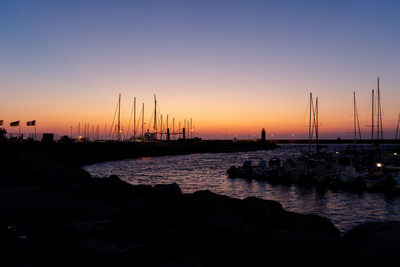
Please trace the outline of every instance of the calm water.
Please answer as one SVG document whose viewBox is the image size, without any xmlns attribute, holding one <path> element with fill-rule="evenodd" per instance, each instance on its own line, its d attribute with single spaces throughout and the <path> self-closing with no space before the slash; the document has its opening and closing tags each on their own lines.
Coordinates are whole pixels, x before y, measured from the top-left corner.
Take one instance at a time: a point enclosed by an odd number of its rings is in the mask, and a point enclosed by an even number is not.
<svg viewBox="0 0 400 267">
<path fill-rule="evenodd" d="M 240 165 L 246 160 L 252 160 L 255 165 L 261 159 L 267 160 L 271 157 L 278 157 L 282 159 L 297 155 L 304 146 L 296 145 L 284 145 L 279 149 L 268 151 L 210 154 L 197 154 L 177 156 L 150 157 L 108 162 L 83 167 L 95 177 L 104 177 L 114 174 L 132 184 L 166 184 L 175 182 L 179 184 L 184 193 L 188 193 L 206 189 L 221 194 L 238 198 L 244 198 L 250 196 L 254 196 L 265 199 L 275 200 L 281 203 L 285 209 L 303 214 L 311 213 L 329 218 L 343 233 L 362 222 L 375 221 L 400 220 L 400 196 L 390 196 L 380 193 L 357 193 L 327 190 L 321 191 L 314 188 L 305 188 L 298 186 L 271 185 L 266 182 L 238 178 L 234 179 L 227 178 L 225 172 L 231 165 Z M 339 146 L 328 146 L 328 150 L 338 150 Z"/>
</svg>

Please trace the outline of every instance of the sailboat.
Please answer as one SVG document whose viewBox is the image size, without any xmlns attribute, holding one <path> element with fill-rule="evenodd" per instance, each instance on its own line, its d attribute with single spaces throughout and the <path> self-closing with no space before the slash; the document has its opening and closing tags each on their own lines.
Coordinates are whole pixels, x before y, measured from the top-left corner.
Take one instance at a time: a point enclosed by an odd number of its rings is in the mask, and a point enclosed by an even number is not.
<svg viewBox="0 0 400 267">
<path fill-rule="evenodd" d="M 226 173 L 231 177 L 242 177 L 258 179 L 263 179 L 273 183 L 288 183 L 305 184 L 326 187 L 336 187 L 360 190 L 372 190 L 383 191 L 392 190 L 398 185 L 400 189 L 400 166 L 392 169 L 392 171 L 399 171 L 395 175 L 382 172 L 383 164 L 375 159 L 375 151 L 349 149 L 332 153 L 326 152 L 322 153 L 319 151 L 318 136 L 318 97 L 315 103 L 313 103 L 312 93 L 310 93 L 309 139 L 308 151 L 304 152 L 302 156 L 288 159 L 281 164 L 279 159 L 270 159 L 267 167 L 264 160 L 257 166 L 251 166 L 251 162 L 245 162 L 242 167 L 231 166 Z M 361 141 L 361 133 L 355 95 L 353 91 L 354 145 L 357 141 L 357 135 Z M 378 131 L 379 139 L 383 137 L 382 130 L 382 124 L 380 100 L 380 92 L 378 89 L 378 108 L 379 112 L 378 121 Z M 317 146 L 317 153 L 311 153 L 311 147 L 314 142 L 314 135 Z"/>
<path fill-rule="evenodd" d="M 118 100 L 116 108 L 110 128 L 109 134 L 108 136 L 108 140 L 112 140 L 114 138 L 114 134 L 113 130 L 114 126 L 115 126 L 115 134 L 117 141 L 122 141 L 121 135 L 122 133 L 120 121 L 120 117 L 121 101 L 121 94 L 119 94 Z M 115 125 L 114 124 L 116 116 L 117 116 L 117 125 Z"/>
</svg>

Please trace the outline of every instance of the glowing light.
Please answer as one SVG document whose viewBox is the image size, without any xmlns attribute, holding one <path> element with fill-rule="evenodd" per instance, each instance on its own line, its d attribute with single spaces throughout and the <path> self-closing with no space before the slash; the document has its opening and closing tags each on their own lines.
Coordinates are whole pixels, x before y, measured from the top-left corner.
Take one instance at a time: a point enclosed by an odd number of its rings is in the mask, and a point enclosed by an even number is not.
<svg viewBox="0 0 400 267">
<path fill-rule="evenodd" d="M 383 164 L 382 163 L 378 163 L 375 165 L 379 168 L 382 168 L 383 166 Z"/>
</svg>

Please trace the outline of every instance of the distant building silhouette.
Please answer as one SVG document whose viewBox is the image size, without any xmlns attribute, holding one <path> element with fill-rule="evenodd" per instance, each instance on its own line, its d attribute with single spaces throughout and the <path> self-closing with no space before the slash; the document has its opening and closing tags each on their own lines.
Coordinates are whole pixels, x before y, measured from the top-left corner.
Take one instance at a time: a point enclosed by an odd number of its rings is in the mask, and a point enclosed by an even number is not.
<svg viewBox="0 0 400 267">
<path fill-rule="evenodd" d="M 264 128 L 263 128 L 261 132 L 261 141 L 265 141 L 266 139 L 266 132 Z"/>
</svg>

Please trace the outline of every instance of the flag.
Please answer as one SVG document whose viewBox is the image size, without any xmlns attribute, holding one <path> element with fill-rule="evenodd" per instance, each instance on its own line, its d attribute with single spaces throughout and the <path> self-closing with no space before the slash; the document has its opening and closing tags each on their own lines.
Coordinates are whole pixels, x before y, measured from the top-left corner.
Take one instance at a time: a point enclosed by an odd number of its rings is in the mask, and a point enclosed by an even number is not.
<svg viewBox="0 0 400 267">
<path fill-rule="evenodd" d="M 29 126 L 35 126 L 36 121 L 34 120 L 32 121 L 28 121 L 26 125 Z"/>
<path fill-rule="evenodd" d="M 0 126 L 4 125 L 3 124 L 3 120 L 0 120 Z"/>
<path fill-rule="evenodd" d="M 19 122 L 21 121 L 13 121 L 15 122 L 11 122 L 10 125 L 12 127 L 19 126 Z"/>
</svg>

